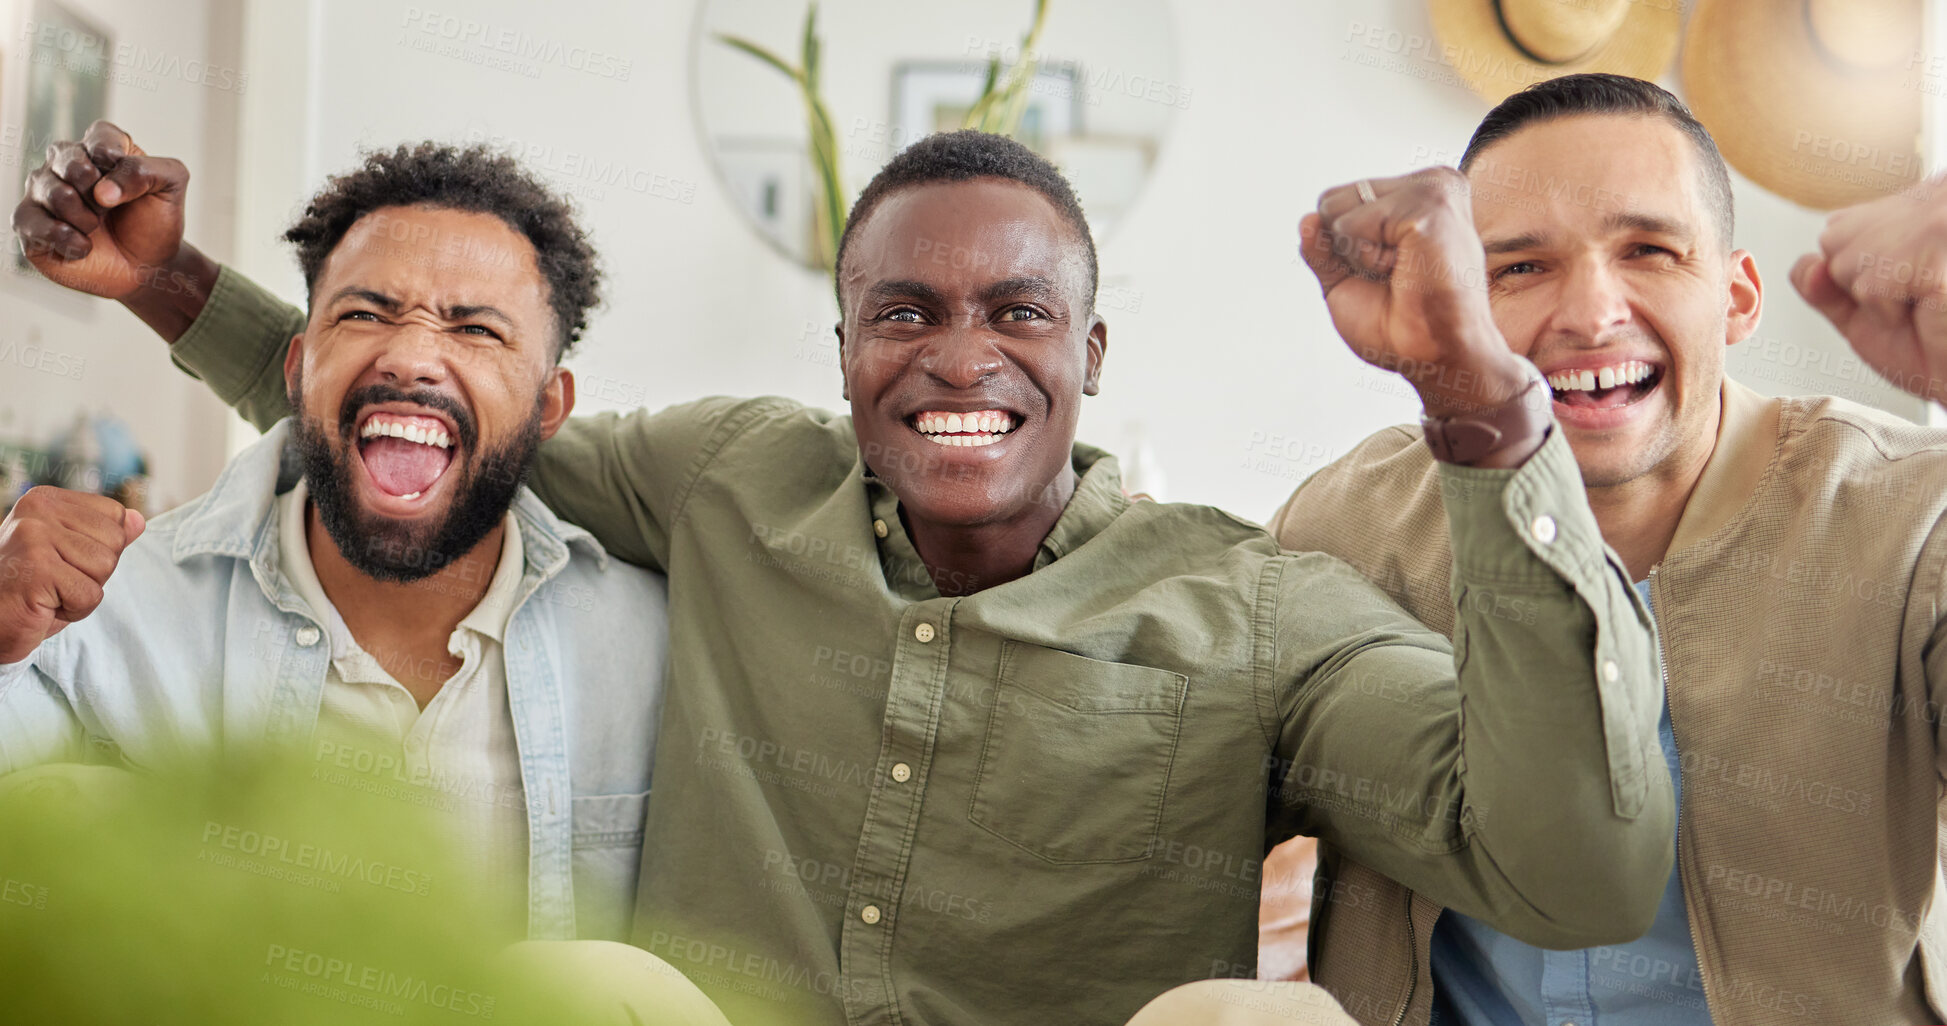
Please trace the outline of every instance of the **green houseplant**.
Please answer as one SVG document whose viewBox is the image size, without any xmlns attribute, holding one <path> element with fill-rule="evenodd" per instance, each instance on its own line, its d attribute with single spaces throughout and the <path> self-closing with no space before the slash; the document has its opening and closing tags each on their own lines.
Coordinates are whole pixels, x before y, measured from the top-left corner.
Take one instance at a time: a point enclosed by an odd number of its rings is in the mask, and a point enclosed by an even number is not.
<svg viewBox="0 0 1947 1026">
<path fill-rule="evenodd" d="M 798 88 L 806 117 L 810 158 L 819 187 L 814 208 L 816 241 L 814 257 L 828 273 L 835 268 L 837 245 L 852 200 L 843 183 L 838 145 L 832 115 L 822 96 L 820 82 L 822 43 L 816 31 L 817 2 L 809 4 L 800 37 L 799 56 L 795 64 L 767 47 L 743 37 L 718 32 L 716 39 L 761 61 L 792 80 Z M 1005 67 L 999 55 L 990 57 L 982 92 L 971 108 L 961 127 L 1013 137 L 1019 128 L 1039 62 L 1037 49 L 1046 19 L 1049 0 L 1035 0 L 1033 22 L 1021 42 L 1021 59 Z"/>
</svg>

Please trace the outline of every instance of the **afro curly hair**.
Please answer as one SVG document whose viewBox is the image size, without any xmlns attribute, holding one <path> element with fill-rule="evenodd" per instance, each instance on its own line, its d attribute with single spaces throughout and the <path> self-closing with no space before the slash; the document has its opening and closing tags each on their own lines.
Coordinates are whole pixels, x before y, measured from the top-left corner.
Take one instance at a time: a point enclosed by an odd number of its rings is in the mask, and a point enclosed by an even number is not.
<svg viewBox="0 0 1947 1026">
<path fill-rule="evenodd" d="M 1018 182 L 1042 194 L 1075 231 L 1086 254 L 1088 306 L 1093 308 L 1099 273 L 1095 245 L 1083 209 L 1069 182 L 1053 164 L 1020 142 L 1004 136 L 972 130 L 931 134 L 899 153 L 878 172 L 858 197 L 848 216 L 835 259 L 834 284 L 841 280 L 846 250 L 853 235 L 885 196 L 903 188 L 937 182 L 959 182 L 987 176 Z M 842 312 L 845 301 L 841 293 L 837 298 Z"/>
<path fill-rule="evenodd" d="M 513 157 L 478 144 L 462 148 L 427 141 L 410 148 L 402 144 L 391 152 L 366 151 L 358 169 L 332 177 L 282 238 L 295 246 L 307 289 L 311 291 L 326 260 L 357 220 L 382 208 L 422 206 L 494 215 L 527 238 L 534 248 L 539 268 L 546 281 L 558 328 L 555 355 L 558 362 L 580 339 L 590 310 L 600 304 L 602 277 L 595 250 L 575 218 L 573 205 L 543 185 Z"/>
</svg>

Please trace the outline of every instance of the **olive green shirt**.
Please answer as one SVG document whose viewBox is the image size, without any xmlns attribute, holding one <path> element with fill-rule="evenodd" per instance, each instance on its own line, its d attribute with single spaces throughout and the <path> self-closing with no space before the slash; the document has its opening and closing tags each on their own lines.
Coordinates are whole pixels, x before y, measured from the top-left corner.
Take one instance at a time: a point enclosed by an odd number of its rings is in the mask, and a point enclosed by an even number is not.
<svg viewBox="0 0 1947 1026">
<path fill-rule="evenodd" d="M 1281 552 L 1263 528 L 1208 507 L 1130 500 L 1105 453 L 1076 445 L 1077 488 L 1025 577 L 959 597 L 941 596 L 902 525 L 898 498 L 864 466 L 849 418 L 774 399 L 709 399 L 660 411 L 576 418 L 540 449 L 530 484 L 561 516 L 587 528 L 615 555 L 668 573 L 672 664 L 656 760 L 633 941 L 687 972 L 737 1024 L 1116 1024 L 1177 983 L 1253 972 L 1260 863 L 1271 842 L 1312 833 L 1424 893 L 1532 943 L 1572 948 L 1632 939 L 1647 928 L 1671 866 L 1672 798 L 1656 731 L 1661 692 L 1648 618 L 1595 527 L 1572 455 L 1557 433 L 1518 471 L 1444 467 L 1459 617 L 1451 645 L 1333 557 Z M 281 352 L 304 316 L 226 269 L 203 315 L 173 349 L 177 360 L 260 425 L 285 413 Z"/>
</svg>

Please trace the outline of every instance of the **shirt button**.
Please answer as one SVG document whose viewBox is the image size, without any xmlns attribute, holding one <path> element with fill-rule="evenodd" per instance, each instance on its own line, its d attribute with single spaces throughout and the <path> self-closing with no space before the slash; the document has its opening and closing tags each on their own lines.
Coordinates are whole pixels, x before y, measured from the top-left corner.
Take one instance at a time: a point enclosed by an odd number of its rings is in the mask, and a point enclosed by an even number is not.
<svg viewBox="0 0 1947 1026">
<path fill-rule="evenodd" d="M 887 537 L 889 533 L 888 527 L 883 519 L 875 519 L 873 523 L 873 531 L 877 537 L 883 539 Z"/>
<path fill-rule="evenodd" d="M 930 643 L 936 636 L 935 628 L 930 623 L 922 622 L 916 626 L 914 633 L 916 639 L 922 643 Z"/>
<path fill-rule="evenodd" d="M 1620 676 L 1620 669 L 1617 663 L 1612 660 L 1605 660 L 1602 666 L 1602 672 L 1606 681 L 1610 682 L 1614 682 L 1618 680 Z"/>
<path fill-rule="evenodd" d="M 878 906 L 868 904 L 861 909 L 860 916 L 861 920 L 868 925 L 875 925 L 881 920 L 881 911 Z"/>
<path fill-rule="evenodd" d="M 896 764 L 891 770 L 892 779 L 896 782 L 903 783 L 909 780 L 911 776 L 911 767 L 907 764 L 902 762 Z"/>
<path fill-rule="evenodd" d="M 1531 535 L 1543 545 L 1551 544 L 1557 538 L 1557 525 L 1555 519 L 1551 516 L 1544 514 L 1534 518 L 1530 526 Z"/>
<path fill-rule="evenodd" d="M 318 643 L 321 637 L 320 631 L 315 627 L 307 625 L 296 630 L 294 639 L 301 647 L 310 647 Z"/>
</svg>

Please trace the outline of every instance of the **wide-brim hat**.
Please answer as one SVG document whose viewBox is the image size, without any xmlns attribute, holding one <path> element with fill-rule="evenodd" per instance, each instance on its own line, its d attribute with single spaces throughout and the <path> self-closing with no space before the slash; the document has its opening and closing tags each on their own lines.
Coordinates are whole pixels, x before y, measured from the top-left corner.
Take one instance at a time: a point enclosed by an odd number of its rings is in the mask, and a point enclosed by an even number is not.
<svg viewBox="0 0 1947 1026">
<path fill-rule="evenodd" d="M 1935 83 L 1947 88 L 1947 69 L 1935 68 L 1924 55 L 1922 0 L 1701 0 L 1692 16 L 1681 71 L 1685 94 L 1695 115 L 1710 130 L 1727 162 L 1763 188 L 1814 209 L 1832 209 L 1893 193 L 1922 179 L 1923 93 Z"/>
<path fill-rule="evenodd" d="M 1682 31 L 1682 0 L 1429 0 L 1432 24 L 1447 60 L 1462 79 L 1493 104 L 1535 83 L 1570 74 L 1604 72 L 1652 80 L 1663 74 L 1676 55 Z"/>
</svg>

